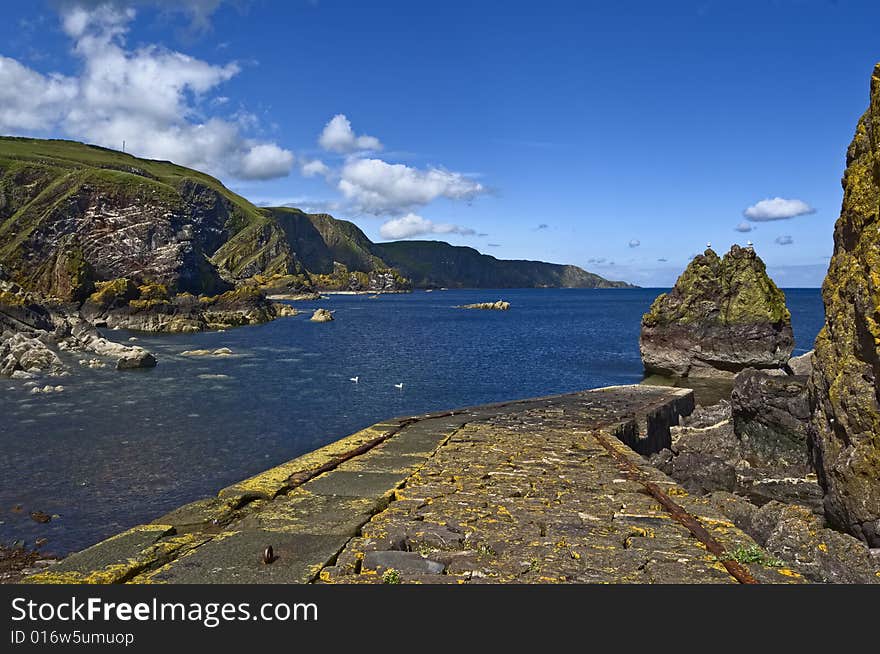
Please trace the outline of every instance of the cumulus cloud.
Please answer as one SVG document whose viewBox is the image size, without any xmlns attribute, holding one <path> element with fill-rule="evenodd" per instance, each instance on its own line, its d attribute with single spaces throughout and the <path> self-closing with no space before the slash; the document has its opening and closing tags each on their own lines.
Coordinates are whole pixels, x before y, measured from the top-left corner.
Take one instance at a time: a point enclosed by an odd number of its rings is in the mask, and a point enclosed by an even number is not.
<svg viewBox="0 0 880 654">
<path fill-rule="evenodd" d="M 78 88 L 75 80 L 58 74 L 44 75 L 24 66 L 14 59 L 0 56 L 0 129 L 16 132 L 42 129 L 47 125 L 56 123 L 64 114 L 64 107 L 68 106 L 77 96 Z"/>
<path fill-rule="evenodd" d="M 343 166 L 338 184 L 339 191 L 359 210 L 376 215 L 387 214 L 397 215 L 409 212 L 438 198 L 457 200 L 469 200 L 487 191 L 485 187 L 460 173 L 438 168 L 420 169 L 401 164 L 391 164 L 380 159 L 370 158 L 349 158 Z"/>
<path fill-rule="evenodd" d="M 756 228 L 754 226 L 745 221 L 741 221 L 734 229 L 737 231 L 743 233 L 747 233 L 752 231 Z"/>
<path fill-rule="evenodd" d="M 324 176 L 328 176 L 331 172 L 330 168 L 322 161 L 317 159 L 310 160 L 303 163 L 300 170 L 303 176 L 307 177 Z"/>
<path fill-rule="evenodd" d="M 344 114 L 337 114 L 327 123 L 319 137 L 319 145 L 326 150 L 339 153 L 348 153 L 369 150 L 373 151 L 382 149 L 382 145 L 378 138 L 366 135 L 355 135 L 349 120 Z"/>
<path fill-rule="evenodd" d="M 779 197 L 775 197 L 762 200 L 744 210 L 743 214 L 749 221 L 759 222 L 790 219 L 802 215 L 815 213 L 815 209 L 803 201 L 798 199 L 787 199 Z"/>
<path fill-rule="evenodd" d="M 783 246 L 793 244 L 793 240 L 792 236 L 788 235 L 782 235 L 777 237 L 774 241 L 777 244 Z"/>
<path fill-rule="evenodd" d="M 291 169 L 295 158 L 292 153 L 274 144 L 258 144 L 249 148 L 242 157 L 238 170 L 238 176 L 247 179 L 264 179 L 276 177 Z"/>
<path fill-rule="evenodd" d="M 60 5 L 62 29 L 73 41 L 73 51 L 81 65 L 77 75 L 41 74 L 12 59 L 0 58 L 0 130 L 13 133 L 60 132 L 70 137 L 117 149 L 125 140 L 127 151 L 143 157 L 167 159 L 217 175 L 227 175 L 242 179 L 265 179 L 287 175 L 294 164 L 294 154 L 280 146 L 246 137 L 245 131 L 253 126 L 253 117 L 245 114 L 229 118 L 204 116 L 204 107 L 217 87 L 241 72 L 236 62 L 218 66 L 153 44 L 128 50 L 125 37 L 135 13 L 132 2 L 65 2 Z M 179 3 L 195 9 L 193 16 L 207 16 L 215 3 Z"/>
<path fill-rule="evenodd" d="M 388 220 L 380 227 L 380 235 L 387 239 L 402 239 L 429 234 L 444 234 L 475 235 L 475 230 L 448 223 L 436 223 L 413 213 L 409 213 L 399 218 Z"/>
<path fill-rule="evenodd" d="M 635 248 L 640 246 L 641 244 L 640 240 L 636 239 L 633 239 L 628 242 L 628 246 L 631 248 Z"/>
</svg>

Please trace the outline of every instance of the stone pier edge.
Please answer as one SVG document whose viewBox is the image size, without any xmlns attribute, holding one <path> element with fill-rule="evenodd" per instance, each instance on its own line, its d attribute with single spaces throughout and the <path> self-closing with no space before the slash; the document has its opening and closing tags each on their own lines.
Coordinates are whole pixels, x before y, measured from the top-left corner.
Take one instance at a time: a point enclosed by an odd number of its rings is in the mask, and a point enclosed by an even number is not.
<svg viewBox="0 0 880 654">
<path fill-rule="evenodd" d="M 71 555 L 55 566 L 26 579 L 23 583 L 74 584 L 153 583 L 156 574 L 210 541 L 221 540 L 233 534 L 224 527 L 240 518 L 250 504 L 270 501 L 319 475 L 368 452 L 407 427 L 425 421 L 479 413 L 476 417 L 464 420 L 458 428 L 446 434 L 422 460 L 421 466 L 435 454 L 462 425 L 482 419 L 490 412 L 539 405 L 551 406 L 557 400 L 586 396 L 635 387 L 625 385 L 604 387 L 577 392 L 501 402 L 411 416 L 401 416 L 376 423 L 347 436 L 220 490 L 215 497 L 204 498 L 180 507 L 149 523 L 136 526 Z M 639 455 L 655 452 L 670 445 L 670 427 L 678 423 L 679 416 L 690 414 L 694 406 L 693 390 L 664 387 L 666 398 L 645 405 L 632 415 L 589 429 L 597 429 L 614 439 L 618 447 L 641 466 L 648 466 Z M 345 543 L 329 559 L 316 562 L 306 581 L 318 581 L 323 568 L 332 565 Z M 384 503 L 376 507 L 373 515 L 383 510 L 407 480 L 403 480 L 387 490 Z M 708 525 L 710 530 L 734 528 L 726 521 Z M 678 488 L 670 488 L 674 495 L 688 495 Z M 652 388 L 637 384 L 640 389 Z"/>
</svg>

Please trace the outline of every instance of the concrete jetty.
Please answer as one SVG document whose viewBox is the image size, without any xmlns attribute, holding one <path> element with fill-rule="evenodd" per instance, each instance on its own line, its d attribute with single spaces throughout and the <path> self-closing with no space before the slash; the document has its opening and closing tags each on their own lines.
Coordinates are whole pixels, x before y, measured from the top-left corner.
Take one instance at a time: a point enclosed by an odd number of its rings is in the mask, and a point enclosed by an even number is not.
<svg viewBox="0 0 880 654">
<path fill-rule="evenodd" d="M 25 581 L 29 583 L 752 583 L 799 583 L 803 580 L 789 569 L 736 562 L 733 552 L 758 545 L 708 502 L 691 495 L 640 457 L 670 445 L 670 426 L 693 409 L 693 394 L 688 390 L 636 384 L 387 420 L 232 486 L 74 554 Z"/>
</svg>

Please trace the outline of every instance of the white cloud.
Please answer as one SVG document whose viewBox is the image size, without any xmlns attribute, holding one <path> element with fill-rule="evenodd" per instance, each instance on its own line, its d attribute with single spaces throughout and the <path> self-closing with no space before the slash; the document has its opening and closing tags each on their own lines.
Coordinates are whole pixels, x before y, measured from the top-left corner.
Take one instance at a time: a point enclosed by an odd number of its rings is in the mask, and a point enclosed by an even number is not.
<svg viewBox="0 0 880 654">
<path fill-rule="evenodd" d="M 286 175 L 290 170 L 294 162 L 294 155 L 289 151 L 281 148 L 274 144 L 259 144 L 253 146 L 242 156 L 238 176 L 247 179 L 267 179 Z"/>
<path fill-rule="evenodd" d="M 403 239 L 426 234 L 446 234 L 475 235 L 475 230 L 448 223 L 436 223 L 415 214 L 409 213 L 399 218 L 388 220 L 380 227 L 380 235 L 387 239 Z"/>
<path fill-rule="evenodd" d="M 777 244 L 782 246 L 787 245 L 793 244 L 793 240 L 792 236 L 788 235 L 782 235 L 777 237 L 774 241 Z"/>
<path fill-rule="evenodd" d="M 341 153 L 348 153 L 358 151 L 373 150 L 373 151 L 382 149 L 382 145 L 378 138 L 372 136 L 355 134 L 347 117 L 343 114 L 337 114 L 327 123 L 319 137 L 319 145 L 326 150 Z"/>
<path fill-rule="evenodd" d="M 739 232 L 744 233 L 752 232 L 755 227 L 745 221 L 741 221 L 734 229 Z"/>
<path fill-rule="evenodd" d="M 456 200 L 468 200 L 487 191 L 485 187 L 459 173 L 437 168 L 423 170 L 400 164 L 391 164 L 379 159 L 350 158 L 343 167 L 338 187 L 346 198 L 362 211 L 376 215 L 385 213 L 400 214 L 426 204 L 440 197 Z"/>
<path fill-rule="evenodd" d="M 78 13 L 80 15 L 71 17 L 71 28 L 85 24 L 88 20 L 87 14 L 105 8 L 119 12 L 133 11 L 137 7 L 151 6 L 163 13 L 181 13 L 187 15 L 191 22 L 189 30 L 193 32 L 205 32 L 211 28 L 211 16 L 223 0 L 54 0 L 53 4 L 57 6 L 67 15 Z M 82 10 L 86 13 L 80 13 L 76 10 Z"/>
<path fill-rule="evenodd" d="M 328 176 L 331 172 L 330 168 L 321 160 L 316 159 L 304 162 L 301 167 L 301 174 L 306 177 L 323 176 Z"/>
<path fill-rule="evenodd" d="M 0 56 L 0 129 L 15 132 L 23 130 L 38 130 L 58 121 L 64 115 L 64 107 L 68 105 L 77 97 L 77 85 L 74 79 L 56 74 L 46 76 L 24 66 L 14 59 Z"/>
<path fill-rule="evenodd" d="M 102 3 L 63 3 L 61 13 L 63 31 L 74 40 L 74 52 L 82 64 L 77 76 L 44 75 L 8 58 L 0 58 L 0 130 L 16 133 L 61 132 L 70 137 L 117 149 L 125 141 L 127 151 L 142 157 L 165 159 L 217 175 L 227 175 L 243 179 L 265 179 L 289 174 L 294 162 L 293 153 L 275 144 L 261 142 L 246 136 L 243 130 L 249 129 L 243 114 L 229 119 L 203 116 L 205 97 L 241 71 L 237 64 L 216 65 L 151 44 L 130 51 L 124 43 L 128 25 L 135 15 L 130 3 L 110 2 Z M 204 15 L 217 3 L 197 2 L 182 4 L 194 8 L 193 16 Z"/>
<path fill-rule="evenodd" d="M 631 248 L 635 248 L 640 246 L 641 244 L 640 240 L 636 239 L 633 239 L 628 242 L 628 246 Z"/>
<path fill-rule="evenodd" d="M 798 199 L 786 199 L 779 197 L 765 199 L 745 209 L 743 215 L 751 221 L 759 222 L 790 219 L 797 216 L 815 213 L 815 209 L 803 201 Z"/>
</svg>

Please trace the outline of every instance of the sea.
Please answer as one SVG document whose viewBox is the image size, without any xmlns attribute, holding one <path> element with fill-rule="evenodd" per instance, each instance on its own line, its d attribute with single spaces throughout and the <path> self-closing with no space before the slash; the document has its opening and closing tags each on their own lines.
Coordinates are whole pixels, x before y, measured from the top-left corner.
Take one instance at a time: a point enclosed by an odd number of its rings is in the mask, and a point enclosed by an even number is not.
<svg viewBox="0 0 880 654">
<path fill-rule="evenodd" d="M 73 354 L 70 376 L 50 381 L 65 386 L 59 393 L 33 395 L 23 381 L 0 379 L 0 543 L 33 546 L 37 539 L 47 539 L 42 550 L 63 556 L 191 501 L 214 495 L 220 488 L 308 452 L 383 419 L 486 403 L 576 391 L 609 385 L 639 383 L 644 377 L 638 349 L 639 320 L 662 289 L 480 289 L 381 295 L 332 295 L 320 300 L 294 303 L 303 313 L 262 325 L 200 334 L 162 335 L 117 330 L 106 332 L 106 337 L 126 344 L 133 337 L 159 359 L 155 369 L 130 371 L 81 367 Z M 824 320 L 820 289 L 785 289 L 796 338 L 795 355 L 809 350 Z M 456 305 L 502 299 L 512 303 L 509 312 L 456 309 Z M 182 356 L 184 350 L 228 348 L 232 356 L 213 358 Z M 334 311 L 334 322 L 314 324 L 307 319 L 318 306 Z M 34 510 L 54 517 L 44 525 L 29 518 Z"/>
</svg>

